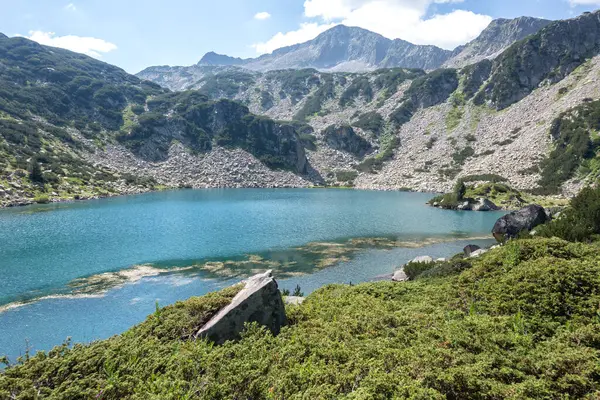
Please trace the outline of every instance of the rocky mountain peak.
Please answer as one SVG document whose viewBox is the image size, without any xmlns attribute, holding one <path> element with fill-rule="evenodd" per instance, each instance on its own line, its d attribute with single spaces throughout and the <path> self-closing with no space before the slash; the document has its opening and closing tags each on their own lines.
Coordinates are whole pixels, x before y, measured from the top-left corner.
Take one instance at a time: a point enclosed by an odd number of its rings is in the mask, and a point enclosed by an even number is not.
<svg viewBox="0 0 600 400">
<path fill-rule="evenodd" d="M 458 68 L 480 61 L 487 58 L 494 58 L 505 50 L 514 43 L 521 40 L 530 35 L 535 34 L 553 21 L 530 17 L 520 17 L 513 19 L 505 19 L 501 18 L 492 21 L 488 26 L 477 38 L 463 46 L 461 46 L 453 52 L 453 57 L 446 62 L 444 66 Z"/>
<path fill-rule="evenodd" d="M 202 58 L 197 65 L 204 66 L 223 66 L 240 65 L 244 63 L 244 60 L 240 58 L 236 58 L 225 55 L 220 54 L 213 52 L 207 52 Z"/>
</svg>

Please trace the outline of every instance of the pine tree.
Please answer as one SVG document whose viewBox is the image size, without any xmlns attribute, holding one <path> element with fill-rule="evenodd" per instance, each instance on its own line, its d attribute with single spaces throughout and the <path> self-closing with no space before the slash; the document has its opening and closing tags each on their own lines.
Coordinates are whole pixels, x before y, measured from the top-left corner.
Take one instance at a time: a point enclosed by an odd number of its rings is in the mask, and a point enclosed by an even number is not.
<svg viewBox="0 0 600 400">
<path fill-rule="evenodd" d="M 30 163 L 29 170 L 29 176 L 31 181 L 35 183 L 43 184 L 44 182 L 44 178 L 42 170 L 40 165 L 37 159 L 32 159 Z"/>
</svg>

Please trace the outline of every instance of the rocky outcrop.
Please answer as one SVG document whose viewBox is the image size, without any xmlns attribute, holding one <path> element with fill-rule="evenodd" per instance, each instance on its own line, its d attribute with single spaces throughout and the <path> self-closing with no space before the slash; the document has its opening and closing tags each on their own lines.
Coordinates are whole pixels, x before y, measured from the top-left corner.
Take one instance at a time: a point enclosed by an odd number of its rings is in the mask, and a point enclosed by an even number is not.
<svg viewBox="0 0 600 400">
<path fill-rule="evenodd" d="M 372 147 L 370 143 L 355 132 L 353 128 L 347 125 L 343 125 L 339 126 L 331 126 L 325 129 L 323 133 L 324 140 L 327 145 L 333 149 L 350 153 L 358 157 L 362 157 L 371 151 Z"/>
<path fill-rule="evenodd" d="M 444 64 L 445 67 L 456 68 L 460 68 L 487 58 L 493 58 L 499 54 L 512 44 L 530 35 L 535 34 L 553 21 L 530 17 L 521 17 L 513 19 L 497 19 L 491 22 L 489 26 L 474 40 L 456 49 L 453 54 L 452 58 Z"/>
<path fill-rule="evenodd" d="M 205 54 L 199 62 L 198 65 L 211 66 L 227 66 L 240 65 L 244 63 L 244 60 L 240 58 L 236 58 L 225 55 L 218 54 L 214 52 L 210 52 Z"/>
<path fill-rule="evenodd" d="M 205 338 L 217 344 L 221 344 L 229 340 L 236 340 L 244 328 L 244 324 L 254 322 L 266 327 L 274 334 L 278 334 L 281 328 L 287 324 L 287 319 L 285 313 L 285 307 L 277 284 L 272 275 L 272 271 L 268 271 L 250 278 L 244 282 L 244 288 L 235 296 L 230 304 L 223 309 L 196 333 L 196 338 Z"/>
<path fill-rule="evenodd" d="M 520 210 L 511 213 L 499 219 L 493 227 L 492 233 L 498 242 L 503 242 L 507 240 L 516 238 L 521 232 L 530 231 L 537 226 L 541 225 L 549 221 L 550 219 L 544 208 L 538 205 L 531 205 Z"/>
<path fill-rule="evenodd" d="M 479 198 L 471 207 L 472 211 L 480 211 L 484 212 L 491 211 L 497 211 L 501 209 L 498 206 L 488 199 L 483 198 Z"/>
<path fill-rule="evenodd" d="M 600 49 L 600 10 L 593 13 L 586 13 L 574 19 L 554 22 L 535 34 L 520 42 L 516 43 L 494 60 L 490 78 L 487 84 L 476 98 L 478 104 L 488 102 L 498 109 L 503 109 L 519 101 L 541 85 L 545 83 L 555 83 L 561 80 L 590 58 L 597 54 Z"/>
</svg>

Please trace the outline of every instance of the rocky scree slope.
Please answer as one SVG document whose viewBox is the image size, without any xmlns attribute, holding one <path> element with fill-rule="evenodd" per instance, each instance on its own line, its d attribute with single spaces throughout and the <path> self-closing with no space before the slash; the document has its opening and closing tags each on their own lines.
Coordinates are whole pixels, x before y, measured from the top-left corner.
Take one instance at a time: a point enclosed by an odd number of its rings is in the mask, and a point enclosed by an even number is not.
<svg viewBox="0 0 600 400">
<path fill-rule="evenodd" d="M 432 45 L 416 45 L 401 39 L 392 40 L 370 31 L 361 28 L 338 25 L 324 32 L 311 41 L 278 49 L 271 53 L 252 59 L 239 59 L 211 52 L 206 54 L 197 65 L 189 67 L 149 67 L 137 75 L 150 80 L 152 75 L 160 72 L 179 75 L 183 78 L 188 75 L 198 75 L 198 71 L 208 66 L 238 66 L 250 70 L 263 72 L 284 69 L 299 69 L 312 68 L 325 72 L 366 72 L 381 68 L 415 68 L 431 70 L 443 67 L 462 67 L 486 58 L 492 58 L 514 43 L 538 31 L 551 21 L 529 17 L 523 17 L 515 19 L 496 19 L 473 41 L 454 50 L 446 50 Z"/>
<path fill-rule="evenodd" d="M 382 69 L 367 73 L 325 73 L 313 69 L 255 72 L 233 67 L 202 67 L 206 73 L 180 81 L 175 75 L 157 74 L 156 82 L 171 82 L 170 87 L 185 86 L 197 89 L 213 98 L 226 97 L 246 104 L 252 112 L 276 119 L 292 119 L 303 126 L 308 158 L 312 165 L 329 184 L 354 185 L 361 188 L 388 189 L 407 188 L 428 191 L 449 191 L 456 179 L 489 174 L 500 176 L 517 189 L 542 191 L 548 184 L 543 178 L 553 168 L 563 169 L 561 165 L 549 166 L 546 158 L 555 148 L 559 132 L 550 133 L 557 120 L 599 97 L 598 75 L 600 68 L 597 56 L 600 43 L 598 13 L 589 13 L 570 20 L 553 22 L 534 35 L 514 44 L 493 60 L 486 59 L 458 70 L 447 68 L 427 73 L 417 69 Z M 548 192 L 569 194 L 577 191 L 589 176 L 578 167 L 594 160 L 595 147 L 589 134 L 573 163 Z M 581 111 L 592 116 L 590 121 L 581 121 L 591 130 L 595 129 L 594 106 Z M 354 144 L 343 147 L 332 132 L 340 133 Z M 570 138 L 560 146 L 568 149 Z M 580 154 L 583 147 L 587 149 L 584 156 Z"/>
<path fill-rule="evenodd" d="M 244 105 L 227 100 L 213 101 L 198 92 L 173 93 L 151 82 L 141 80 L 117 68 L 83 55 L 60 49 L 43 46 L 23 38 L 0 37 L 0 205 L 13 205 L 73 198 L 84 198 L 141 192 L 166 186 L 307 186 L 312 178 L 318 182 L 307 161 L 302 142 L 294 125 L 252 115 Z M 202 165 L 207 162 L 209 158 L 211 168 L 192 169 L 194 175 L 171 166 L 186 159 L 189 164 Z M 258 178 L 244 179 L 256 174 Z"/>
</svg>

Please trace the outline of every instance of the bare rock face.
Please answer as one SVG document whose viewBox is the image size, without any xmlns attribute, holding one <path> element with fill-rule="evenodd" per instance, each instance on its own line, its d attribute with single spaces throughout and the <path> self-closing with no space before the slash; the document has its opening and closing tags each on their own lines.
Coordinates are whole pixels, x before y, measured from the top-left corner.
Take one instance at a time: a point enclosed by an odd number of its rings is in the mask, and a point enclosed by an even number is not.
<svg viewBox="0 0 600 400">
<path fill-rule="evenodd" d="M 272 275 L 272 270 L 264 273 L 254 276 L 244 282 L 245 286 L 234 298 L 230 304 L 222 310 L 214 317 L 196 334 L 196 338 L 205 338 L 217 344 L 221 344 L 229 340 L 236 340 L 244 328 L 244 324 L 248 322 L 256 322 L 270 329 L 273 334 L 278 334 L 281 328 L 287 324 L 284 304 L 277 284 Z"/>
<path fill-rule="evenodd" d="M 538 205 L 531 205 L 520 210 L 511 213 L 499 219 L 496 223 L 492 231 L 493 234 L 497 241 L 502 242 L 515 238 L 523 231 L 530 231 L 534 228 L 547 222 L 551 219 L 547 214 L 544 208 Z"/>
</svg>

